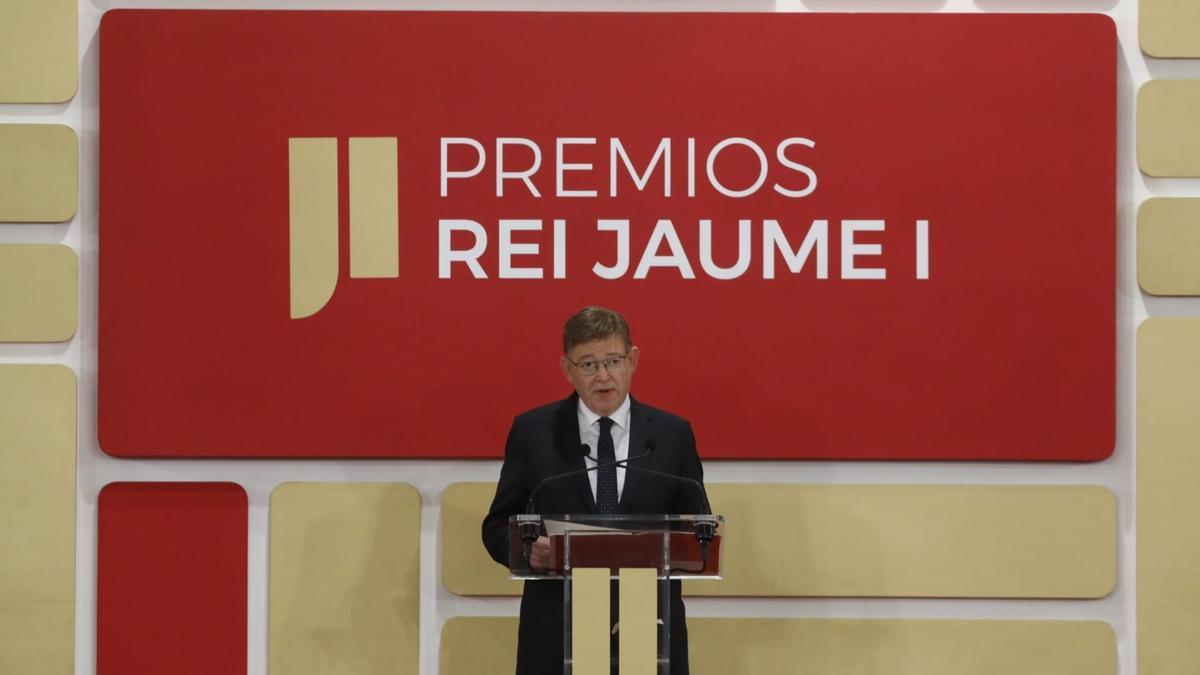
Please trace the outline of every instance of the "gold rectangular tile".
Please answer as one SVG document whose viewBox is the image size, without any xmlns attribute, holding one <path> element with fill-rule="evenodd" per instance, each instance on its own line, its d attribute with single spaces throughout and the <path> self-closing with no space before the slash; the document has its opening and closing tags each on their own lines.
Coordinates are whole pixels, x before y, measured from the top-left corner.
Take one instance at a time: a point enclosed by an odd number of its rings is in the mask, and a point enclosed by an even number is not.
<svg viewBox="0 0 1200 675">
<path fill-rule="evenodd" d="M 1154 198 L 1143 203 L 1139 209 L 1137 230 L 1138 270 L 1139 285 L 1147 293 L 1167 296 L 1200 295 L 1200 199 Z"/>
<path fill-rule="evenodd" d="M 1200 318 L 1153 318 L 1143 322 L 1138 331 L 1137 368 L 1137 614 L 1138 672 L 1159 675 L 1191 675 L 1200 671 L 1200 576 L 1197 572 L 1200 556 L 1200 451 Z"/>
<path fill-rule="evenodd" d="M 76 331 L 78 310 L 78 257 L 70 247 L 54 244 L 0 244 L 0 342 L 52 342 L 70 340 Z"/>
<path fill-rule="evenodd" d="M 961 675 L 1116 675 L 1116 635 L 1103 622 L 954 620 L 725 619 L 691 618 L 689 622 L 690 671 L 694 675 Z M 455 617 L 445 623 L 441 636 L 440 675 L 511 675 L 514 666 L 517 619 L 505 617 Z"/>
<path fill-rule="evenodd" d="M 657 654 L 658 586 L 657 571 L 652 568 L 638 569 L 621 569 L 619 573 L 619 667 L 621 675 L 655 675 L 657 671 Z"/>
<path fill-rule="evenodd" d="M 1140 87 L 1137 99 L 1137 159 L 1142 172 L 1154 177 L 1200 177 L 1200 127 L 1195 121 L 1200 118 L 1200 80 L 1151 80 Z"/>
<path fill-rule="evenodd" d="M 1108 595 L 1116 581 L 1116 506 L 1114 494 L 1098 486 L 874 485 L 818 484 L 709 484 L 714 509 L 728 518 L 723 553 L 724 580 L 684 582 L 688 594 L 709 596 L 944 597 L 996 597 L 1095 598 Z M 462 483 L 449 486 L 444 494 L 441 532 L 443 581 L 449 590 L 460 595 L 519 595 L 521 586 L 507 579 L 507 571 L 488 557 L 480 541 L 479 527 L 494 492 L 494 484 Z"/>
<path fill-rule="evenodd" d="M 1200 58 L 1200 4 L 1194 0 L 1140 0 L 1138 21 L 1140 46 L 1143 52 L 1150 56 L 1162 58 Z"/>
<path fill-rule="evenodd" d="M 453 593 L 466 596 L 485 595 L 521 595 L 523 582 L 511 580 L 507 569 L 490 558 L 481 541 L 481 524 L 488 510 L 496 488 L 495 483 L 472 482 L 450 484 L 441 495 L 439 534 L 441 550 L 441 579 L 446 588 Z"/>
<path fill-rule="evenodd" d="M 79 172 L 78 139 L 74 129 L 61 125 L 33 124 L 0 124 L 0 222 L 68 222 L 77 211 Z"/>
<path fill-rule="evenodd" d="M 276 488 L 271 498 L 270 528 L 269 625 L 269 672 L 278 675 L 321 675 L 338 671 L 360 675 L 415 675 L 418 671 L 420 496 L 412 486 L 400 483 L 285 483 Z"/>
<path fill-rule="evenodd" d="M 351 137 L 349 143 L 350 276 L 356 278 L 398 278 L 398 176 L 397 139 L 393 137 L 367 138 Z"/>
<path fill-rule="evenodd" d="M 3 0 L 0 4 L 0 103 L 55 103 L 67 101 L 75 95 L 78 77 L 78 25 L 76 0 Z"/>
<path fill-rule="evenodd" d="M 58 365 L 28 365 L 0 364 L 0 672 L 47 675 L 72 675 L 74 671 L 76 459 L 76 379 L 71 369 Z"/>
<path fill-rule="evenodd" d="M 1060 675 L 1068 674 L 1116 675 L 1116 639 L 1111 627 L 1101 622 L 944 620 L 698 619 L 689 621 L 690 661 L 694 675 L 761 675 L 765 673 L 787 673 L 791 675 Z"/>
<path fill-rule="evenodd" d="M 439 662 L 438 671 L 440 675 L 513 675 L 517 653 L 518 620 L 514 617 L 469 617 L 459 616 L 448 619 L 442 627 L 439 648 Z"/>
<path fill-rule="evenodd" d="M 572 675 L 610 675 L 610 633 L 612 625 L 610 611 L 610 570 L 602 568 L 575 568 L 572 573 L 571 591 Z"/>
<path fill-rule="evenodd" d="M 338 230 L 338 171 L 336 138 L 289 138 L 289 238 L 290 314 L 293 319 L 305 318 L 314 314 L 326 304 L 334 292 L 339 275 Z"/>
<path fill-rule="evenodd" d="M 1041 598 L 1099 598 L 1111 592 L 1116 580 L 1116 506 L 1114 494 L 1099 486 L 1056 486 L 785 484 L 713 484 L 708 487 L 714 511 L 726 516 L 722 581 L 685 582 L 685 589 L 692 595 L 750 596 Z"/>
</svg>

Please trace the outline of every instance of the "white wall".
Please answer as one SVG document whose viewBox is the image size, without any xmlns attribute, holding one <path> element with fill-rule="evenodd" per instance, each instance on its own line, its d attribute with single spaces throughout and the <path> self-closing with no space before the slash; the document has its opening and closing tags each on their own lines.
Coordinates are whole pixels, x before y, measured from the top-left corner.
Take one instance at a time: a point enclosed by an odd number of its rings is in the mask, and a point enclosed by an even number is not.
<svg viewBox="0 0 1200 675">
<path fill-rule="evenodd" d="M 98 25 L 103 10 L 118 7 L 159 8 L 380 9 L 749 11 L 1104 12 L 1115 19 L 1119 32 L 1118 283 L 1117 448 L 1111 459 L 1093 464 L 850 462 L 709 462 L 706 467 L 709 482 L 853 482 L 1031 484 L 1097 484 L 1109 487 L 1119 498 L 1119 580 L 1113 595 L 1099 601 L 866 599 L 695 599 L 688 601 L 690 616 L 767 616 L 895 618 L 1098 619 L 1108 622 L 1118 635 L 1120 675 L 1135 674 L 1135 602 L 1134 330 L 1146 316 L 1200 315 L 1200 299 L 1151 298 L 1140 294 L 1136 281 L 1134 232 L 1137 205 L 1150 196 L 1200 196 L 1200 181 L 1149 179 L 1138 172 L 1133 145 L 1136 88 L 1150 78 L 1200 78 L 1200 60 L 1162 61 L 1145 59 L 1137 46 L 1137 0 L 794 0 L 781 2 L 729 1 L 566 0 L 417 2 L 413 1 L 260 0 L 243 2 L 80 0 L 81 89 L 73 101 L 60 105 L 0 105 L 0 122 L 62 123 L 79 130 L 82 151 L 80 209 L 73 222 L 59 225 L 0 225 L 0 243 L 66 243 L 78 251 L 81 259 L 80 326 L 76 339 L 63 345 L 0 344 L 0 360 L 7 362 L 63 363 L 73 368 L 79 376 L 79 465 L 78 478 L 76 674 L 95 673 L 96 499 L 101 486 L 113 481 L 225 480 L 238 482 L 248 491 L 250 508 L 249 588 L 249 675 L 267 673 L 267 531 L 269 494 L 278 483 L 294 480 L 404 481 L 417 486 L 423 498 L 422 539 L 421 673 L 436 675 L 440 625 L 453 615 L 515 615 L 516 599 L 456 598 L 441 587 L 436 539 L 440 493 L 449 482 L 496 479 L 498 461 L 117 460 L 101 453 L 96 442 L 98 211 Z M 555 368 L 553 355 L 548 355 L 546 368 Z"/>
</svg>

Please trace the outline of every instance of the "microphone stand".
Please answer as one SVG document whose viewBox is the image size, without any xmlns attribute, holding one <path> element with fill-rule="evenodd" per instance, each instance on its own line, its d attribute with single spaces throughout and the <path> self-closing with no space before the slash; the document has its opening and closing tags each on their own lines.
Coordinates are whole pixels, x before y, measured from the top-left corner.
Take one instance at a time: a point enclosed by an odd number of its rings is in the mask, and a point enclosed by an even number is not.
<svg viewBox="0 0 1200 675">
<path fill-rule="evenodd" d="M 647 439 L 643 453 L 620 460 L 603 463 L 590 455 L 591 448 L 586 444 L 582 444 L 580 448 L 584 457 L 596 461 L 596 465 L 546 477 L 531 492 L 526 505 L 526 513 L 517 516 L 522 542 L 522 556 L 529 568 L 534 569 L 530 560 L 532 547 L 540 535 L 543 524 L 542 518 L 534 512 L 535 499 L 539 491 L 548 483 L 605 468 L 623 466 L 627 470 L 637 471 L 670 480 L 687 483 L 698 489 L 702 500 L 706 518 L 701 518 L 694 521 L 694 535 L 700 546 L 702 565 L 699 570 L 690 570 L 683 568 L 671 568 L 669 572 L 681 571 L 702 574 L 707 570 L 710 544 L 715 537 L 717 523 L 712 514 L 711 506 L 704 485 L 697 480 L 629 464 L 634 461 L 646 458 L 655 450 L 656 445 L 653 439 Z"/>
<path fill-rule="evenodd" d="M 693 533 L 700 546 L 702 565 L 699 570 L 690 570 L 683 568 L 670 568 L 668 572 L 690 572 L 696 574 L 702 574 L 707 570 L 710 544 L 715 537 L 717 522 L 713 516 L 706 490 L 701 482 L 694 479 L 627 464 L 624 468 L 628 471 L 636 471 L 674 481 L 683 482 L 698 489 L 703 502 L 703 508 L 707 517 L 695 520 L 693 526 Z M 609 463 L 615 465 L 647 457 L 656 449 L 656 442 L 652 439 L 647 439 L 645 443 L 645 451 L 640 455 Z M 590 449 L 585 443 L 582 447 L 586 457 L 590 458 Z M 597 469 L 602 467 L 596 466 L 590 469 Z"/>
<path fill-rule="evenodd" d="M 671 568 L 669 572 L 691 572 L 697 574 L 702 574 L 706 571 L 708 564 L 710 543 L 714 539 L 717 524 L 712 512 L 706 491 L 702 483 L 693 479 L 636 466 L 625 466 L 626 470 L 637 471 L 667 479 L 682 482 L 694 486 L 700 491 L 706 518 L 694 520 L 694 534 L 700 546 L 701 551 L 702 565 L 699 570 L 690 570 L 683 568 Z M 646 441 L 647 450 L 639 457 L 644 457 L 653 452 L 655 445 L 652 439 Z"/>
<path fill-rule="evenodd" d="M 540 535 L 543 523 L 540 515 L 534 513 L 535 498 L 540 490 L 548 483 L 598 470 L 604 468 L 615 467 L 625 465 L 626 469 L 633 468 L 628 466 L 629 462 L 647 457 L 653 448 L 648 448 L 646 452 L 639 455 L 592 466 L 546 477 L 534 489 L 527 500 L 526 513 L 517 516 L 518 524 L 521 536 L 523 557 L 529 568 L 533 569 L 530 559 L 532 545 Z M 586 444 L 581 444 L 580 449 L 584 458 L 590 458 L 590 447 Z"/>
</svg>

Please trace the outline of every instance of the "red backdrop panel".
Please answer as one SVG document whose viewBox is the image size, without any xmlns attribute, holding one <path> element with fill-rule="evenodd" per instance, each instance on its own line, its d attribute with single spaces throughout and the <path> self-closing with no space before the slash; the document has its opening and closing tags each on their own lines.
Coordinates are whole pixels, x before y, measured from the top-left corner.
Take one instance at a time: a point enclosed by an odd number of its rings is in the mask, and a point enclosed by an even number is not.
<svg viewBox="0 0 1200 675">
<path fill-rule="evenodd" d="M 693 419 L 706 458 L 870 458 L 1092 460 L 1110 455 L 1114 441 L 1116 37 L 1111 20 L 1097 15 L 613 14 L 119 11 L 106 14 L 101 31 L 101 187 L 99 431 L 105 452 L 125 456 L 496 457 L 513 413 L 569 393 L 556 364 L 563 319 L 585 303 L 622 309 L 643 352 L 634 395 Z M 329 304 L 310 318 L 289 318 L 289 137 L 338 137 L 341 191 L 340 278 Z M 349 278 L 347 143 L 364 135 L 398 138 L 399 278 Z M 725 138 L 757 142 L 769 162 L 765 187 L 742 199 L 721 195 L 705 177 L 706 153 Z M 813 259 L 796 275 L 775 255 L 776 278 L 764 279 L 762 222 L 774 218 L 797 249 L 814 219 L 829 219 L 829 279 L 818 279 Z M 461 263 L 439 279 L 439 219 L 475 219 L 490 236 L 479 280 Z M 503 136 L 528 138 L 543 150 L 536 198 L 517 180 L 495 196 L 495 141 Z M 620 166 L 617 197 L 609 196 L 609 139 L 616 137 L 642 170 L 663 137 L 672 139 L 671 197 L 663 195 L 661 166 L 642 193 Z M 514 262 L 546 269 L 543 279 L 500 278 L 498 221 L 540 218 L 544 230 L 515 235 L 541 249 Z M 887 230 L 856 235 L 884 251 L 857 264 L 887 269 L 886 280 L 842 278 L 842 220 L 884 219 Z M 440 142 L 443 137 L 472 137 L 485 146 L 489 161 L 477 178 L 453 181 L 440 196 Z M 664 266 L 632 278 L 658 220 L 671 219 L 696 279 Z M 728 267 L 738 258 L 738 219 L 751 220 L 750 265 L 737 279 L 715 279 L 701 268 L 700 219 L 712 219 L 714 261 Z M 593 163 L 595 170 L 566 173 L 567 188 L 597 190 L 597 198 L 555 196 L 555 141 L 567 137 L 596 137 L 596 146 L 569 146 L 567 162 Z M 602 218 L 630 220 L 630 268 L 619 280 L 594 275 L 593 263 L 613 264 L 616 236 L 596 226 Z M 760 167 L 748 147 L 736 146 L 720 155 L 717 177 L 734 189 L 754 184 Z M 796 136 L 814 143 L 786 151 L 816 175 L 816 190 L 797 199 L 770 187 L 805 188 L 807 179 L 774 158 L 779 142 Z M 565 278 L 552 278 L 551 220 L 566 220 Z M 917 279 L 915 222 L 929 220 L 929 279 Z M 688 196 L 688 138 L 696 139 L 696 195 Z M 532 150 L 512 148 L 510 169 L 527 167 Z M 458 147 L 455 168 L 469 168 L 474 156 Z"/>
<path fill-rule="evenodd" d="M 112 483 L 100 493 L 98 519 L 97 642 L 97 675 L 234 675 L 247 672 L 247 496 L 240 486 L 227 483 Z"/>
</svg>

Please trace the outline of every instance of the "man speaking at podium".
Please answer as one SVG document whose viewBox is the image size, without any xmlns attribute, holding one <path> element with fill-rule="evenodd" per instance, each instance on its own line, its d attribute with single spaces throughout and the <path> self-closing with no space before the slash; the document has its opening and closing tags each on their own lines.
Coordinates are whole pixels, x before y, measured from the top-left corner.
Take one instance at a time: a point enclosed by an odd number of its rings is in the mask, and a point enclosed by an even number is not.
<svg viewBox="0 0 1200 675">
<path fill-rule="evenodd" d="M 686 420 L 635 400 L 628 392 L 640 357 L 625 319 L 617 312 L 592 305 L 571 316 L 565 324 L 560 368 L 576 391 L 567 398 L 516 416 L 506 442 L 505 454 L 496 493 L 482 528 L 483 542 L 492 558 L 509 567 L 508 519 L 524 511 L 531 492 L 546 478 L 600 465 L 600 469 L 546 482 L 536 496 L 534 507 L 538 514 L 696 514 L 706 512 L 705 500 L 697 486 L 607 464 L 633 458 L 628 466 L 648 469 L 702 482 L 702 468 L 691 427 Z M 521 604 L 516 675 L 557 675 L 563 672 L 563 585 L 561 581 L 526 581 Z M 670 662 L 672 675 L 688 675 L 687 636 L 679 581 L 671 582 Z M 549 542 L 541 536 L 531 549 L 530 564 L 535 568 L 550 567 Z M 613 621 L 617 617 L 614 593 Z"/>
</svg>

